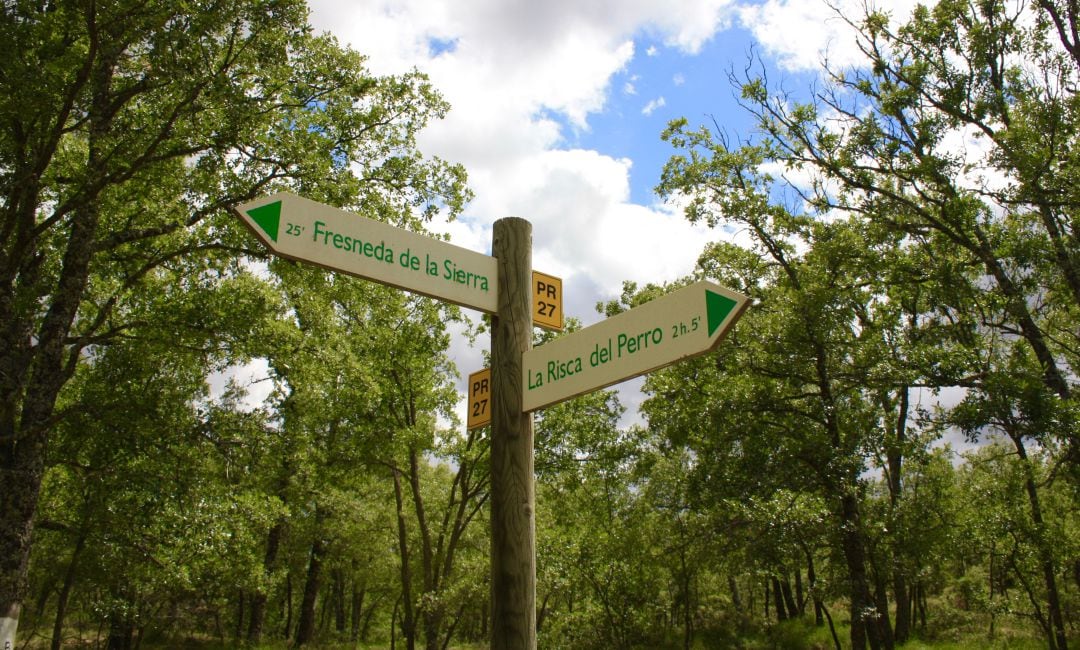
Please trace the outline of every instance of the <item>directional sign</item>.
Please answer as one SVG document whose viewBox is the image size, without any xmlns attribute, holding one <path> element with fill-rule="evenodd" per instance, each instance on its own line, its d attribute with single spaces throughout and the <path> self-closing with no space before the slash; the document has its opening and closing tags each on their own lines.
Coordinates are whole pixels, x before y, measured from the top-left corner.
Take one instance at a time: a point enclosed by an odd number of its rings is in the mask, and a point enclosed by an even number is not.
<svg viewBox="0 0 1080 650">
<path fill-rule="evenodd" d="M 528 412 L 616 383 L 712 350 L 750 304 L 747 297 L 707 281 L 700 281 L 574 333 L 525 352 L 523 362 L 524 410 Z"/>
<path fill-rule="evenodd" d="M 558 278 L 536 271 L 532 271 L 532 287 L 533 321 L 534 325 L 550 330 L 563 331 L 563 303 L 562 280 Z"/>
<path fill-rule="evenodd" d="M 489 367 L 468 375 L 468 402 L 467 429 L 470 430 L 491 424 L 491 371 Z"/>
<path fill-rule="evenodd" d="M 496 262 L 495 258 L 288 193 L 280 193 L 238 206 L 234 210 L 261 241 L 277 255 L 321 266 L 485 312 L 495 314 L 497 306 Z"/>
</svg>

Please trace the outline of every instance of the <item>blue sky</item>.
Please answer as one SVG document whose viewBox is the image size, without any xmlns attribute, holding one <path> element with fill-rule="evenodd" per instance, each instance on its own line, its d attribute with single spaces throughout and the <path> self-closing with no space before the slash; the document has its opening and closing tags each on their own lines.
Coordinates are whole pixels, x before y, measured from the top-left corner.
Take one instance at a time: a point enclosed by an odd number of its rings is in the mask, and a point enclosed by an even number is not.
<svg viewBox="0 0 1080 650">
<path fill-rule="evenodd" d="M 690 274 L 705 243 L 730 234 L 686 223 L 678 203 L 661 203 L 652 191 L 672 150 L 659 136 L 671 118 L 685 117 L 694 125 L 718 123 L 735 140 L 752 136 L 752 118 L 738 106 L 727 72 L 742 70 L 752 49 L 773 81 L 783 79 L 786 89 L 810 88 L 825 52 L 833 63 L 852 66 L 860 60 L 851 33 L 830 7 L 819 0 L 440 0 L 310 0 L 312 24 L 366 55 L 373 74 L 397 74 L 413 69 L 423 70 L 453 107 L 446 119 L 427 128 L 419 140 L 422 152 L 465 165 L 476 198 L 457 222 L 432 224 L 432 230 L 448 233 L 455 244 L 482 252 L 490 251 L 491 225 L 502 216 L 520 216 L 533 222 L 533 267 L 564 279 L 565 312 L 589 324 L 599 319 L 594 304 L 617 297 L 624 281 L 662 283 Z M 452 353 L 463 376 L 480 368 L 485 340 L 470 348 L 457 336 Z M 878 3 L 902 19 L 914 2 L 898 0 Z M 863 0 L 839 0 L 840 9 L 854 16 L 862 10 Z M 623 388 L 624 401 L 633 411 L 637 398 L 632 385 Z"/>
<path fill-rule="evenodd" d="M 722 38 L 713 38 L 703 45 L 699 53 L 687 54 L 644 38 L 635 41 L 635 50 L 645 54 L 635 56 L 625 68 L 613 76 L 604 110 L 589 116 L 589 129 L 577 129 L 567 122 L 564 126 L 567 146 L 594 149 L 616 158 L 628 158 L 634 162 L 630 170 L 630 201 L 645 206 L 654 200 L 653 189 L 659 180 L 662 168 L 672 154 L 672 149 L 660 140 L 661 132 L 671 120 L 684 117 L 694 124 L 711 124 L 714 117 L 723 128 L 736 133 L 750 133 L 753 128 L 752 116 L 733 105 L 736 92 L 727 78 L 732 64 L 741 66 L 751 49 L 753 41 L 745 30 L 731 30 Z"/>
</svg>

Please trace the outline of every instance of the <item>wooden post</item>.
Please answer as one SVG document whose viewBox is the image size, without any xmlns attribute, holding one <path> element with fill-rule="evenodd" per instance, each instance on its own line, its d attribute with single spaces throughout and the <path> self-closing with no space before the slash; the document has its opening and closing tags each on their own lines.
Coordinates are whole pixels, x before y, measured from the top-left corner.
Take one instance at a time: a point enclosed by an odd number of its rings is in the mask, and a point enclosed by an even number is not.
<svg viewBox="0 0 1080 650">
<path fill-rule="evenodd" d="M 535 604 L 535 506 L 532 414 L 523 413 L 522 354 L 531 347 L 532 329 L 531 292 L 531 223 L 511 216 L 494 223 L 492 253 L 497 260 L 498 288 L 497 311 L 492 323 L 491 344 L 492 383 L 491 468 L 491 512 L 492 650 L 536 650 Z"/>
</svg>

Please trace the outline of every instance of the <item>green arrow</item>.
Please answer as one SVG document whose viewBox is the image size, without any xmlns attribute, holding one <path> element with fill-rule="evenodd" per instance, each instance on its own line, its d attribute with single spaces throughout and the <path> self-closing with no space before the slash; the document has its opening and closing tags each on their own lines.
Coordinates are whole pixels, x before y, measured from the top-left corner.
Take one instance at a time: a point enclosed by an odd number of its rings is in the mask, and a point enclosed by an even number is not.
<svg viewBox="0 0 1080 650">
<path fill-rule="evenodd" d="M 279 227 L 282 201 L 277 201 L 259 207 L 248 210 L 248 214 L 252 219 L 270 238 L 273 242 L 277 242 Z"/>
<path fill-rule="evenodd" d="M 708 335 L 711 337 L 719 326 L 722 324 L 737 304 L 735 300 L 714 292 L 706 290 L 706 303 L 707 313 Z"/>
</svg>

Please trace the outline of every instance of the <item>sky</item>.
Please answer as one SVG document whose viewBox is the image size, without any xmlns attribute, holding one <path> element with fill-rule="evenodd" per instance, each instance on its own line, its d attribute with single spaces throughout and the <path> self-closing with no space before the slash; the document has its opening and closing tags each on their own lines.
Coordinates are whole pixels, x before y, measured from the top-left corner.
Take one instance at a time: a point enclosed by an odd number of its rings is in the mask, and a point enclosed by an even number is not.
<svg viewBox="0 0 1080 650">
<path fill-rule="evenodd" d="M 677 206 L 665 204 L 654 194 L 664 164 L 674 152 L 659 136 L 670 120 L 684 116 L 693 125 L 717 125 L 736 139 L 752 136 L 753 120 L 737 103 L 737 91 L 728 80 L 729 71 L 741 72 L 753 52 L 773 79 L 790 88 L 810 88 L 826 55 L 832 64 L 850 65 L 860 61 L 851 32 L 833 9 L 819 0 L 454 0 L 310 0 L 311 24 L 368 57 L 368 69 L 375 74 L 395 74 L 417 69 L 425 73 L 453 108 L 446 117 L 420 133 L 419 151 L 464 165 L 475 197 L 458 221 L 432 223 L 432 230 L 449 234 L 454 245 L 490 253 L 492 224 L 499 218 L 516 215 L 533 223 L 533 268 L 563 278 L 565 313 L 589 325 L 601 318 L 594 305 L 618 297 L 624 281 L 663 283 L 691 274 L 704 244 L 726 235 L 687 223 Z M 490 343 L 485 335 L 471 348 L 463 336 L 454 336 L 451 354 L 461 374 L 459 414 L 464 422 L 464 377 L 482 367 L 482 352 Z M 639 380 L 620 385 L 620 396 L 633 422 L 641 397 Z M 910 11 L 911 0 L 878 3 L 900 19 Z M 837 0 L 841 10 L 856 16 L 862 9 L 862 0 Z"/>
</svg>

